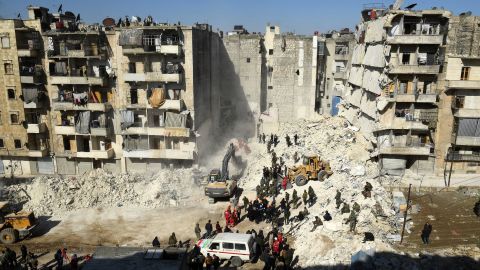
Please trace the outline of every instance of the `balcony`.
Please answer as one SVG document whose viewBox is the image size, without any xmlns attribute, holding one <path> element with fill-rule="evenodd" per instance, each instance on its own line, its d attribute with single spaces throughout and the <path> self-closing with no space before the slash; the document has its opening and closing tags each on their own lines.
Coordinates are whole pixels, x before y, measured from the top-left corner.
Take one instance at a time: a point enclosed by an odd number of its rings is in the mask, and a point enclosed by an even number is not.
<svg viewBox="0 0 480 270">
<path fill-rule="evenodd" d="M 184 102 L 183 100 L 178 100 L 166 99 L 163 105 L 155 109 L 167 110 L 171 110 L 180 111 L 185 107 Z M 139 103 L 137 104 L 128 104 L 126 107 L 130 109 L 138 109 L 145 108 L 152 109 L 151 105 L 148 103 Z"/>
<path fill-rule="evenodd" d="M 20 82 L 26 84 L 36 84 L 41 83 L 42 80 L 41 79 L 39 76 L 35 76 L 34 74 L 28 75 L 25 74 L 20 76 Z"/>
<path fill-rule="evenodd" d="M 18 57 L 37 57 L 38 55 L 38 50 L 36 49 L 18 49 L 17 51 Z"/>
<path fill-rule="evenodd" d="M 480 109 L 476 109 L 460 108 L 453 108 L 454 110 L 454 117 L 461 118 L 476 118 L 480 117 Z"/>
<path fill-rule="evenodd" d="M 29 149 L 28 154 L 29 157 L 45 157 L 47 156 L 49 152 L 48 149 L 44 148 L 44 149 L 37 150 L 33 149 Z"/>
<path fill-rule="evenodd" d="M 137 150 L 123 151 L 123 156 L 129 158 L 150 158 L 167 159 L 194 160 L 194 150 L 188 150 L 166 149 L 150 149 L 148 150 Z"/>
<path fill-rule="evenodd" d="M 188 128 L 184 128 L 164 127 L 148 127 L 147 130 L 147 134 L 150 135 L 155 136 L 176 137 L 189 137 L 190 133 L 190 129 Z"/>
<path fill-rule="evenodd" d="M 350 60 L 350 55 L 347 53 L 343 53 L 345 54 L 335 54 L 334 57 L 335 60 L 343 61 L 347 61 Z"/>
<path fill-rule="evenodd" d="M 101 159 L 109 159 L 113 158 L 114 154 L 114 152 L 113 148 L 109 148 L 111 149 L 103 150 L 92 150 L 88 152 L 76 152 L 75 156 L 78 158 L 84 158 Z"/>
<path fill-rule="evenodd" d="M 108 126 L 99 127 L 95 127 L 91 126 L 90 130 L 90 134 L 93 136 L 98 136 L 107 137 L 110 133 L 111 135 L 111 128 Z"/>
<path fill-rule="evenodd" d="M 394 97 L 389 99 L 390 102 L 398 102 L 419 103 L 436 103 L 437 101 L 437 95 L 435 94 L 420 94 L 417 96 L 413 94 L 396 94 Z"/>
<path fill-rule="evenodd" d="M 427 132 L 429 129 L 428 125 L 427 125 L 420 121 L 407 121 L 406 118 L 402 117 L 395 117 L 392 123 L 381 123 L 377 131 L 388 130 L 410 130 L 423 131 Z"/>
<path fill-rule="evenodd" d="M 480 146 L 480 137 L 462 136 L 458 136 L 456 139 L 456 145 L 469 146 Z"/>
<path fill-rule="evenodd" d="M 124 80 L 128 82 L 174 82 L 179 83 L 181 80 L 181 74 L 179 73 L 170 74 L 166 74 L 159 72 L 146 72 L 144 73 L 128 73 L 124 74 Z"/>
<path fill-rule="evenodd" d="M 446 160 L 448 161 L 467 162 L 480 162 L 480 153 L 470 152 L 472 151 L 464 153 L 456 152 L 451 152 L 447 154 Z"/>
<path fill-rule="evenodd" d="M 123 54 L 127 55 L 148 54 L 167 54 L 180 55 L 182 50 L 180 45 L 160 45 L 160 50 L 152 49 L 146 49 L 143 47 L 141 47 L 123 48 Z"/>
<path fill-rule="evenodd" d="M 54 128 L 55 134 L 58 135 L 76 135 L 75 126 L 64 126 L 56 125 Z"/>
<path fill-rule="evenodd" d="M 391 65 L 389 73 L 392 74 L 438 74 L 440 70 L 440 65 Z"/>
<path fill-rule="evenodd" d="M 346 79 L 346 73 L 344 72 L 335 72 L 334 75 L 334 79 Z"/>
<path fill-rule="evenodd" d="M 443 35 L 397 35 L 392 38 L 388 39 L 387 38 L 387 43 L 390 44 L 400 44 L 398 45 L 405 44 L 437 44 L 439 45 L 443 43 Z"/>
<path fill-rule="evenodd" d="M 39 123 L 37 124 L 28 124 L 27 129 L 27 133 L 33 134 L 37 134 L 45 132 L 47 129 L 46 123 Z"/>
<path fill-rule="evenodd" d="M 102 85 L 102 86 L 106 84 L 106 79 L 102 77 L 97 77 L 75 76 L 66 76 L 51 75 L 49 79 L 50 79 L 51 84 L 70 85 L 68 84 L 87 85 Z"/>
<path fill-rule="evenodd" d="M 50 55 L 49 58 L 53 59 L 74 58 L 87 58 L 100 59 L 104 58 L 104 56 L 103 51 L 98 52 L 98 49 L 94 49 L 90 48 L 88 49 L 81 49 L 75 50 L 69 49 L 62 53 L 55 53 L 54 55 Z"/>
<path fill-rule="evenodd" d="M 450 81 L 446 81 L 446 88 L 449 89 L 463 89 L 480 90 L 480 81 L 476 80 L 448 80 Z"/>
<path fill-rule="evenodd" d="M 424 144 L 411 144 L 410 146 L 404 145 L 405 146 L 400 146 L 380 147 L 379 151 L 381 155 L 397 155 L 418 156 L 429 156 L 431 147 Z"/>
<path fill-rule="evenodd" d="M 109 111 L 112 107 L 110 103 L 96 103 L 90 102 L 84 105 L 77 105 L 72 102 L 64 101 L 59 101 L 58 99 L 54 99 L 53 101 L 52 99 L 52 104 L 53 110 L 58 111 L 74 110 L 87 111 L 85 110 L 92 111 L 103 111 L 101 112 Z"/>
</svg>

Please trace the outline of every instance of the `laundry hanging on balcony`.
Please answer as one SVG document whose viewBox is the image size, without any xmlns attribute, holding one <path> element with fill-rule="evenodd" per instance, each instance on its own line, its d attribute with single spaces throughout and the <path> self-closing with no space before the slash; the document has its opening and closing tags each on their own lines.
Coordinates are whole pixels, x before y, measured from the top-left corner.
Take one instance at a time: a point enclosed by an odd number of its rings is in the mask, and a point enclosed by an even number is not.
<svg viewBox="0 0 480 270">
<path fill-rule="evenodd" d="M 73 93 L 73 101 L 75 105 L 86 105 L 88 102 L 88 96 L 86 92 L 82 92 L 84 93 Z"/>
<path fill-rule="evenodd" d="M 37 102 L 38 100 L 38 89 L 34 88 L 23 88 L 23 98 L 25 103 Z"/>
<path fill-rule="evenodd" d="M 121 129 L 124 130 L 133 125 L 134 123 L 134 115 L 133 111 L 123 110 L 121 112 L 120 110 L 121 118 Z"/>
<path fill-rule="evenodd" d="M 83 111 L 78 113 L 76 118 L 75 119 L 75 129 L 76 133 L 82 134 L 86 134 L 90 133 L 90 115 L 91 117 L 90 111 Z"/>
<path fill-rule="evenodd" d="M 170 112 L 166 112 L 166 116 L 165 125 L 167 127 L 185 127 L 187 118 L 188 115 L 184 114 L 179 114 Z"/>
<path fill-rule="evenodd" d="M 154 88 L 151 90 L 151 94 L 148 100 L 150 104 L 153 108 L 157 108 L 161 106 L 165 103 L 166 97 L 166 91 L 162 88 Z"/>
</svg>

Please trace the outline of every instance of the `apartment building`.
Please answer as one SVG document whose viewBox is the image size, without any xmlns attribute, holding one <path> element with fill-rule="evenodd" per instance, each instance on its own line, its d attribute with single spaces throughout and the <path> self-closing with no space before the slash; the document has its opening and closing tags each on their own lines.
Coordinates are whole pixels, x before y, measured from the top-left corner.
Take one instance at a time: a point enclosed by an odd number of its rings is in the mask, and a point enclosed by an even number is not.
<svg viewBox="0 0 480 270">
<path fill-rule="evenodd" d="M 436 166 L 438 174 L 450 175 L 454 173 L 479 173 L 480 151 L 480 128 L 479 124 L 480 116 L 480 43 L 478 26 L 480 22 L 480 17 L 468 14 L 453 17 L 450 21 L 449 42 L 447 47 L 445 87 L 445 91 L 441 97 L 439 113 L 438 129 L 443 131 L 437 134 L 437 153 Z"/>
<path fill-rule="evenodd" d="M 324 75 L 318 85 L 319 87 L 324 90 L 319 97 L 320 111 L 323 114 L 333 115 L 333 116 L 338 114 L 338 105 L 344 95 L 346 89 L 348 77 L 348 71 L 351 66 L 351 62 L 352 54 L 355 43 L 355 38 L 353 33 L 351 33 L 349 29 L 344 29 L 338 32 L 334 31 L 324 35 L 325 39 L 325 62 L 319 62 L 319 70 L 324 66 L 325 70 Z"/>
<path fill-rule="evenodd" d="M 388 174 L 399 175 L 406 169 L 421 173 L 433 172 L 436 157 L 435 148 L 438 108 L 438 94 L 442 92 L 445 75 L 444 65 L 446 42 L 450 12 L 438 9 L 417 11 L 409 10 L 395 10 L 372 7 L 367 7 L 362 13 L 362 22 L 358 26 L 355 34 L 357 43 L 354 49 L 345 109 L 342 113 L 353 123 L 360 127 L 365 136 L 375 142 L 377 155 L 383 172 Z"/>
<path fill-rule="evenodd" d="M 53 164 L 50 151 L 50 139 L 49 106 L 47 90 L 44 85 L 46 80 L 43 66 L 44 54 L 41 34 L 44 26 L 41 21 L 36 19 L 33 9 L 28 9 L 32 16 L 29 20 L 9 19 L 0 19 L 0 57 L 2 61 L 0 85 L 1 92 L 0 99 L 0 173 L 10 176 L 53 172 Z"/>
</svg>

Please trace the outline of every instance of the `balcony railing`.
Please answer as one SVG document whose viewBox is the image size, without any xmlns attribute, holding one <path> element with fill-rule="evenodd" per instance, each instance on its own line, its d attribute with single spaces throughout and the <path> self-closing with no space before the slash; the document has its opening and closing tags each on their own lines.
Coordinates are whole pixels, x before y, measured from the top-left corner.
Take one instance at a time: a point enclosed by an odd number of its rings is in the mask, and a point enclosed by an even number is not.
<svg viewBox="0 0 480 270">
<path fill-rule="evenodd" d="M 480 162 L 480 153 L 476 152 L 473 152 L 468 154 L 457 152 L 451 152 L 447 154 L 446 159 L 447 161 L 468 162 Z"/>
</svg>

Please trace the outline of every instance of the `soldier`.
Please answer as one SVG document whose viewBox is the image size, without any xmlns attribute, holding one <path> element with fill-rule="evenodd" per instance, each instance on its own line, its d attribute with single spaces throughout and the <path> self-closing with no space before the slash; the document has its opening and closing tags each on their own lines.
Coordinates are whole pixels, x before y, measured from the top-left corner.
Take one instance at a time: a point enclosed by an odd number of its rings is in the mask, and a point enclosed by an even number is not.
<svg viewBox="0 0 480 270">
<path fill-rule="evenodd" d="M 346 213 L 348 213 L 350 212 L 350 208 L 348 204 L 347 204 L 345 201 L 341 210 L 342 215 L 343 214 Z"/>
<path fill-rule="evenodd" d="M 285 138 L 286 138 L 287 147 L 290 147 L 291 145 L 291 143 L 289 135 L 287 134 Z"/>
<path fill-rule="evenodd" d="M 294 144 L 297 145 L 298 145 L 298 136 L 296 133 L 294 136 Z"/>
<path fill-rule="evenodd" d="M 312 187 L 310 186 L 308 189 L 308 198 L 309 206 L 311 207 L 314 203 L 316 199 L 316 195 Z"/>
<path fill-rule="evenodd" d="M 315 216 L 315 219 L 313 223 L 314 227 L 312 228 L 311 232 L 315 231 L 317 227 L 323 225 L 323 223 L 321 219 L 317 216 Z"/>
<path fill-rule="evenodd" d="M 336 208 L 338 209 L 340 206 L 342 202 L 341 197 L 341 193 L 337 190 L 335 198 L 336 202 Z"/>
<path fill-rule="evenodd" d="M 201 230 L 199 226 L 199 223 L 196 223 L 196 225 L 194 229 L 194 231 L 198 240 L 199 239 L 201 238 Z M 157 237 L 156 238 L 157 240 Z"/>
<path fill-rule="evenodd" d="M 302 197 L 304 206 L 308 205 L 307 204 L 308 194 L 306 190 L 304 190 Z"/>
<path fill-rule="evenodd" d="M 298 162 L 299 158 L 298 159 L 298 154 L 296 151 L 293 156 L 294 161 L 295 163 Z"/>
<path fill-rule="evenodd" d="M 293 205 L 296 205 L 297 201 L 298 203 L 299 198 L 297 194 L 297 190 L 295 189 L 294 189 L 292 197 L 292 201 Z"/>
<path fill-rule="evenodd" d="M 272 144 L 270 140 L 267 144 L 267 152 L 270 152 Z"/>
<path fill-rule="evenodd" d="M 362 192 L 363 196 L 364 194 L 364 198 L 370 198 L 371 196 L 371 192 L 373 188 L 373 186 L 368 182 L 367 181 L 363 191 Z"/>
<path fill-rule="evenodd" d="M 265 139 L 266 137 L 264 133 L 263 132 L 262 137 L 263 144 L 265 144 L 266 140 Z"/>
<path fill-rule="evenodd" d="M 356 227 L 357 219 L 357 217 L 354 211 L 353 210 L 350 214 L 350 215 L 345 224 L 351 223 L 350 224 L 350 232 L 354 232 Z"/>
<path fill-rule="evenodd" d="M 271 159 L 272 163 L 272 168 L 274 168 L 276 164 L 277 160 L 277 156 L 274 150 L 272 152 L 272 161 Z"/>
<path fill-rule="evenodd" d="M 287 206 L 284 211 L 284 224 L 289 224 L 290 214 L 290 208 Z"/>
</svg>

